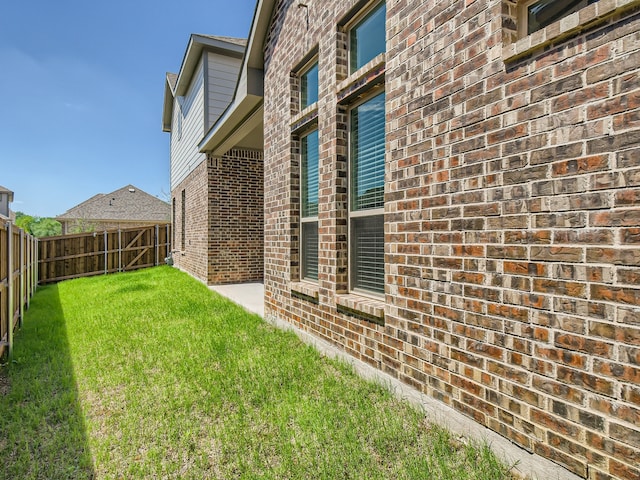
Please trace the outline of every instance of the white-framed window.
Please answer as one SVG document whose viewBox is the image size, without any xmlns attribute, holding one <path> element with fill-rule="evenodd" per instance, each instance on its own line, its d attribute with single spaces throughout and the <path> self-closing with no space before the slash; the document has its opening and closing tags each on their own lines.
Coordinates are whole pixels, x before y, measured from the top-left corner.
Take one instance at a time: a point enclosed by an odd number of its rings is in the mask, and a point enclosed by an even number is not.
<svg viewBox="0 0 640 480">
<path fill-rule="evenodd" d="M 319 177 L 319 146 L 318 129 L 305 134 L 300 139 L 300 217 L 301 221 L 300 236 L 300 279 L 318 281 L 318 209 Z"/>
<path fill-rule="evenodd" d="M 352 74 L 378 55 L 386 51 L 386 3 L 382 2 L 370 10 L 364 12 L 364 15 L 356 18 L 356 23 L 349 27 L 349 70 Z"/>
<path fill-rule="evenodd" d="M 307 66 L 300 75 L 300 109 L 301 111 L 318 101 L 318 61 L 316 59 Z"/>
<path fill-rule="evenodd" d="M 384 197 L 385 151 L 385 93 L 381 92 L 351 107 L 349 114 L 349 272 L 350 290 L 376 294 L 384 294 Z"/>
<path fill-rule="evenodd" d="M 522 37 L 544 28 L 557 21 L 589 5 L 597 2 L 599 0 L 528 0 L 520 4 L 518 14 L 519 36 Z"/>
</svg>

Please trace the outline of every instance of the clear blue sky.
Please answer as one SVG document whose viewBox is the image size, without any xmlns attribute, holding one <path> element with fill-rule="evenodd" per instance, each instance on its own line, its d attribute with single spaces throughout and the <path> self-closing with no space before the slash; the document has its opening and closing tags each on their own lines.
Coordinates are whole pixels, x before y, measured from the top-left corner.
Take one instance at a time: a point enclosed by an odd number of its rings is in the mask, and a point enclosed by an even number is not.
<svg viewBox="0 0 640 480">
<path fill-rule="evenodd" d="M 161 198 L 169 192 L 169 134 L 160 131 L 165 72 L 178 72 L 191 33 L 247 37 L 257 0 L 112 0 L 104 1 L 70 0 L 0 0 L 0 184 L 16 193 L 11 209 L 39 216 L 55 216 L 98 193 L 106 193 L 130 184 Z"/>
</svg>

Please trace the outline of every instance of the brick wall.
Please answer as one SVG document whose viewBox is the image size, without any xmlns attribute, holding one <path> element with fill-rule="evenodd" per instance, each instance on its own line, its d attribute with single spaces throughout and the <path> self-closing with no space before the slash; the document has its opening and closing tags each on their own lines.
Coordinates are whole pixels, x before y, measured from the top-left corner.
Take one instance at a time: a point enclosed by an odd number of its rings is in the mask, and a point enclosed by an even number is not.
<svg viewBox="0 0 640 480">
<path fill-rule="evenodd" d="M 176 205 L 174 223 L 175 232 L 173 249 L 175 265 L 208 284 L 239 283 L 261 281 L 263 276 L 263 175 L 262 152 L 258 151 L 235 149 L 221 157 L 210 157 L 199 165 L 172 193 Z M 185 190 L 185 245 L 182 247 L 182 194 Z"/>
<path fill-rule="evenodd" d="M 265 70 L 265 312 L 342 347 L 347 352 L 447 404 L 525 448 L 553 460 L 586 479 L 640 478 L 640 207 L 640 2 L 603 0 L 527 38 L 518 41 L 514 1 L 387 0 L 387 54 L 349 78 L 345 68 L 346 39 L 338 25 L 358 2 L 308 0 L 306 9 L 289 0 L 278 3 L 266 45 Z M 386 298 L 384 302 L 346 292 L 347 246 L 346 208 L 346 107 L 343 101 L 380 73 L 384 72 L 387 103 L 387 163 L 385 193 Z M 318 46 L 320 92 L 316 111 L 320 142 L 319 283 L 298 281 L 297 141 L 294 129 L 310 112 L 296 111 L 291 76 L 302 59 Z"/>
<path fill-rule="evenodd" d="M 208 279 L 209 201 L 208 203 L 209 178 L 207 161 L 202 161 L 172 192 L 172 197 L 175 202 L 175 217 L 173 221 L 174 235 L 173 256 L 175 266 L 191 274 L 206 283 Z M 182 213 L 183 209 L 182 194 L 184 190 L 184 210 L 185 214 L 184 223 Z M 182 225 L 184 224 L 184 245 L 182 245 L 183 232 Z"/>
<path fill-rule="evenodd" d="M 263 281 L 263 166 L 262 151 L 234 149 L 222 157 L 213 157 L 208 159 L 209 169 L 209 230 L 208 263 L 209 267 L 208 280 L 209 284 L 239 283 Z"/>
</svg>

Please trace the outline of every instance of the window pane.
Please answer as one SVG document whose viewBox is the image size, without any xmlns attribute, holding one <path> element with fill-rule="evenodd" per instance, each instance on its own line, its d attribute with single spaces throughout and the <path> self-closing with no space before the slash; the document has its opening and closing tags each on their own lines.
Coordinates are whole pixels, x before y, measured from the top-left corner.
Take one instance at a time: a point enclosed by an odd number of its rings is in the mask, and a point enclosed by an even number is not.
<svg viewBox="0 0 640 480">
<path fill-rule="evenodd" d="M 530 34 L 545 27 L 558 20 L 588 5 L 596 2 L 598 0 L 567 0 L 563 1 L 553 0 L 541 0 L 532 4 L 527 7 L 527 33 Z"/>
<path fill-rule="evenodd" d="M 318 64 L 316 63 L 306 72 L 301 76 L 301 109 L 304 109 L 308 106 L 318 101 Z"/>
<path fill-rule="evenodd" d="M 383 93 L 351 110 L 351 207 L 351 211 L 383 207 L 384 203 L 385 137 L 385 94 Z"/>
<path fill-rule="evenodd" d="M 385 25 L 386 17 L 386 5 L 383 1 L 381 5 L 368 14 L 364 19 L 351 29 L 350 34 L 350 68 L 352 73 L 357 70 L 379 54 L 386 51 L 386 29 Z"/>
<path fill-rule="evenodd" d="M 318 164 L 319 160 L 318 137 L 318 131 L 316 130 L 301 139 L 301 216 L 305 217 L 318 216 Z"/>
<path fill-rule="evenodd" d="M 302 260 L 301 264 L 302 268 L 302 279 L 318 280 L 318 226 L 317 222 L 304 222 L 301 227 L 302 229 L 302 241 L 301 248 Z"/>
<path fill-rule="evenodd" d="M 352 245 L 353 259 L 352 263 L 353 269 L 352 279 L 353 287 L 378 293 L 384 293 L 384 223 L 382 214 L 368 217 L 352 218 Z"/>
</svg>

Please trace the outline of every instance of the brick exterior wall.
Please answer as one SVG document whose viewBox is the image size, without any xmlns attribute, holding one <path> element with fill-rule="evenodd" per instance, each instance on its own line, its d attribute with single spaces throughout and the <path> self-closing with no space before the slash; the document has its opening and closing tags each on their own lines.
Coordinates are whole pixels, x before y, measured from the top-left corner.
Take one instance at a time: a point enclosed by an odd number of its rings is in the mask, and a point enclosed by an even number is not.
<svg viewBox="0 0 640 480">
<path fill-rule="evenodd" d="M 234 149 L 222 157 L 210 157 L 195 168 L 191 174 L 171 192 L 175 204 L 173 258 L 176 266 L 208 284 L 241 283 L 263 281 L 263 172 L 262 151 Z M 185 193 L 184 247 L 182 243 L 182 210 L 182 193 L 183 189 Z"/>
<path fill-rule="evenodd" d="M 517 40 L 515 1 L 387 0 L 387 53 L 349 77 L 346 68 L 346 36 L 339 25 L 360 2 L 353 0 L 308 0 L 304 9 L 291 0 L 277 4 L 265 50 L 265 316 L 286 320 L 458 410 L 524 448 L 559 463 L 580 476 L 591 479 L 640 478 L 640 98 L 640 2 L 603 0 L 525 39 Z M 347 292 L 347 104 L 383 74 L 386 93 L 387 136 L 385 202 L 386 295 L 382 301 Z M 298 142 L 296 128 L 317 117 L 320 143 L 319 281 L 317 285 L 298 281 Z M 297 111 L 296 68 L 317 47 L 319 54 L 319 98 L 316 109 Z"/>
<path fill-rule="evenodd" d="M 174 243 L 172 248 L 175 266 L 187 272 L 206 283 L 208 282 L 209 197 L 209 171 L 207 162 L 203 160 L 172 192 L 172 199 L 175 203 L 175 217 L 173 221 L 173 235 Z M 183 208 L 182 195 L 183 190 L 185 199 Z M 184 245 L 181 243 L 184 236 Z M 183 210 L 185 214 L 183 222 Z"/>
<path fill-rule="evenodd" d="M 263 157 L 261 151 L 238 149 L 234 149 L 222 157 L 209 157 L 209 232 L 208 261 L 209 269 L 208 280 L 209 284 L 241 283 L 263 281 L 263 249 L 264 245 L 263 224 Z"/>
</svg>

